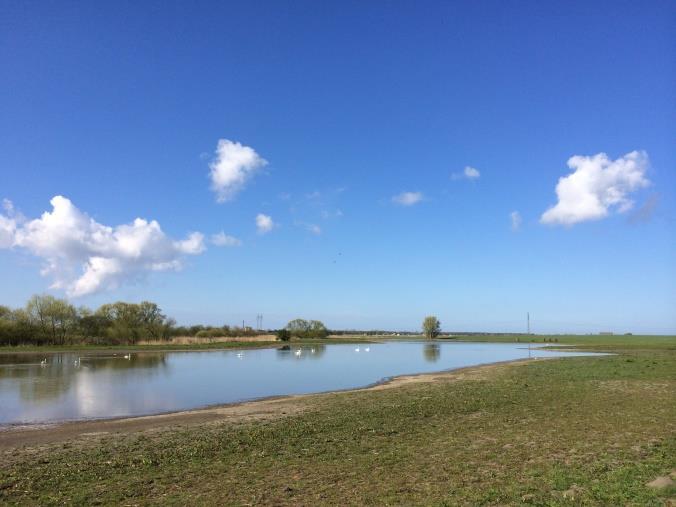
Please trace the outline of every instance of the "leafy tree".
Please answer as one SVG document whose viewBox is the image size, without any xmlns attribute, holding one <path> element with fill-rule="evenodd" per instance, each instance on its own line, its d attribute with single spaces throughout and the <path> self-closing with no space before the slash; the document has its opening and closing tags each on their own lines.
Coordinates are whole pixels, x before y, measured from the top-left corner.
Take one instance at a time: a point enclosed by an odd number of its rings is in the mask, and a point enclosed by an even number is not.
<svg viewBox="0 0 676 507">
<path fill-rule="evenodd" d="M 290 332 L 286 329 L 279 329 L 276 333 L 277 338 L 281 341 L 285 342 L 290 340 L 291 336 Z"/>
<path fill-rule="evenodd" d="M 292 337 L 303 338 L 326 338 L 328 335 L 328 330 L 322 322 L 316 320 L 308 321 L 301 319 L 296 319 L 291 321 L 287 324 L 286 329 Z"/>
<path fill-rule="evenodd" d="M 441 324 L 437 317 L 433 316 L 427 316 L 423 321 L 422 327 L 423 333 L 427 339 L 431 339 L 439 335 L 441 328 Z"/>
<path fill-rule="evenodd" d="M 64 299 L 58 299 L 50 295 L 34 295 L 29 300 L 26 307 L 27 314 L 31 323 L 39 328 L 44 338 L 54 344 L 63 344 L 69 330 L 75 326 L 77 314 L 74 307 Z"/>
<path fill-rule="evenodd" d="M 289 332 L 291 336 L 302 338 L 306 337 L 309 330 L 309 324 L 306 320 L 302 319 L 294 319 L 287 324 L 286 328 Z"/>
<path fill-rule="evenodd" d="M 10 308 L 2 305 L 0 305 L 0 319 L 9 319 L 11 315 L 12 311 Z"/>
<path fill-rule="evenodd" d="M 158 305 L 154 303 L 146 301 L 143 301 L 138 305 L 139 319 L 144 331 L 150 338 L 155 339 L 164 338 L 166 329 L 166 316 L 161 311 Z"/>
<path fill-rule="evenodd" d="M 309 328 L 308 332 L 310 337 L 315 338 L 326 338 L 328 335 L 328 331 L 324 324 L 321 321 L 313 320 L 309 322 Z"/>
</svg>

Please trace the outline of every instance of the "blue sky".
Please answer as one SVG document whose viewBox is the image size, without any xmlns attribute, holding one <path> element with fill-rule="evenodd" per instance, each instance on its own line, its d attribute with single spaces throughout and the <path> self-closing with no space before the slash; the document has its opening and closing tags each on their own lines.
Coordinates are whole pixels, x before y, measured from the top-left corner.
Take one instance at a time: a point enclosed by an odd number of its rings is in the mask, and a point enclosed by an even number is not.
<svg viewBox="0 0 676 507">
<path fill-rule="evenodd" d="M 0 198 L 6 199 L 0 222 L 0 304 L 19 306 L 32 294 L 47 291 L 93 307 L 109 300 L 153 300 L 181 323 L 254 323 L 257 312 L 265 315 L 264 325 L 277 327 L 294 317 L 319 318 L 332 328 L 418 328 L 424 314 L 437 314 L 446 330 L 522 331 L 529 310 L 534 331 L 676 333 L 675 165 L 676 10 L 671 2 L 277 2 L 3 2 L 0 13 Z M 211 168 L 226 178 L 224 203 L 210 176 Z M 211 238 L 222 231 L 240 244 L 219 246 Z M 257 230 L 256 216 L 270 217 L 270 231 Z M 67 198 L 55 213 L 49 200 L 58 195 Z M 219 140 L 231 142 L 221 155 L 216 153 Z"/>
</svg>

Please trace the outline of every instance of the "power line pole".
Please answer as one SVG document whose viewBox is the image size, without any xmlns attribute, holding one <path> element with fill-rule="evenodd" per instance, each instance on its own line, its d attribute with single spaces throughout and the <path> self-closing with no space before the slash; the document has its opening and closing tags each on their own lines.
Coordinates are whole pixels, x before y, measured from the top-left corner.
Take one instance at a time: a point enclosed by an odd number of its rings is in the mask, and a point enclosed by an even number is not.
<svg viewBox="0 0 676 507">
<path fill-rule="evenodd" d="M 530 335 L 530 319 L 529 312 L 527 312 L 527 334 Z"/>
</svg>

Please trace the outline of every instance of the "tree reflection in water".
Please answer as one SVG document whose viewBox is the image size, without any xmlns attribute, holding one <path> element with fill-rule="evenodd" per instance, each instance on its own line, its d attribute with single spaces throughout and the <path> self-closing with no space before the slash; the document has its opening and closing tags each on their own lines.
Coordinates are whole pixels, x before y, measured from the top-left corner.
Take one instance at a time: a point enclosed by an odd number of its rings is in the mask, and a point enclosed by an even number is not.
<svg viewBox="0 0 676 507">
<path fill-rule="evenodd" d="M 427 362 L 436 362 L 439 360 L 441 353 L 441 348 L 439 344 L 435 343 L 426 343 L 423 349 L 423 356 Z"/>
<path fill-rule="evenodd" d="M 57 354 L 0 354 L 0 382 L 11 381 L 18 384 L 18 389 L 21 399 L 33 402 L 50 401 L 62 395 L 72 388 L 77 376 L 88 372 L 110 370 L 114 371 L 133 370 L 135 375 L 149 376 L 156 375 L 168 367 L 165 353 L 132 353 L 79 355 L 75 353 L 61 353 Z"/>
</svg>

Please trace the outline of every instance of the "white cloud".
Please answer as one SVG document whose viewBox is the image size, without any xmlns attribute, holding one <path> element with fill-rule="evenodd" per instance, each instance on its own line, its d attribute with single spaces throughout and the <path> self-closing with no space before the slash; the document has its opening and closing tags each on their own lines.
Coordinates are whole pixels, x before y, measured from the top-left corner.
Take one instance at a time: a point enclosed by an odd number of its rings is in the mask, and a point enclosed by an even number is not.
<svg viewBox="0 0 676 507">
<path fill-rule="evenodd" d="M 423 194 L 420 192 L 403 192 L 399 194 L 392 197 L 392 202 L 399 205 L 406 206 L 411 206 L 419 202 L 423 199 Z"/>
<path fill-rule="evenodd" d="M 480 173 L 477 169 L 470 166 L 466 166 L 463 171 L 464 175 L 467 179 L 477 179 L 480 177 Z"/>
<path fill-rule="evenodd" d="M 4 216 L 0 214 L 0 248 L 11 248 L 14 243 L 14 239 L 16 228 L 16 222 L 13 218 Z"/>
<path fill-rule="evenodd" d="M 223 202 L 233 199 L 238 192 L 244 187 L 247 181 L 253 177 L 257 170 L 267 165 L 267 161 L 258 155 L 253 148 L 225 139 L 219 139 L 216 151 L 216 156 L 209 165 L 212 190 L 216 192 L 218 202 Z"/>
<path fill-rule="evenodd" d="M 217 246 L 230 247 L 237 247 L 242 245 L 242 241 L 235 237 L 228 235 L 222 231 L 218 233 L 211 236 L 211 243 Z"/>
<path fill-rule="evenodd" d="M 519 212 L 517 211 L 512 211 L 510 214 L 511 225 L 511 229 L 514 231 L 518 231 L 520 228 L 522 222 L 522 218 Z"/>
<path fill-rule="evenodd" d="M 132 223 L 111 227 L 100 224 L 73 205 L 69 199 L 56 195 L 50 202 L 53 208 L 51 212 L 44 212 L 40 218 L 18 222 L 10 217 L 0 215 L 0 247 L 8 248 L 13 247 L 22 248 L 45 261 L 41 274 L 53 277 L 52 288 L 64 289 L 69 296 L 77 297 L 112 288 L 141 277 L 149 272 L 181 269 L 183 256 L 199 254 L 204 250 L 203 235 L 197 232 L 191 233 L 185 240 L 175 241 L 166 236 L 157 222 L 137 218 Z"/>
<path fill-rule="evenodd" d="M 451 175 L 451 179 L 456 180 L 462 179 L 475 180 L 480 178 L 480 171 L 475 168 L 467 165 L 461 173 L 454 173 Z"/>
<path fill-rule="evenodd" d="M 648 154 L 643 151 L 633 151 L 613 161 L 603 152 L 590 157 L 584 156 L 572 156 L 567 163 L 573 173 L 560 178 L 556 187 L 558 202 L 543 213 L 540 219 L 540 223 L 555 225 L 572 225 L 576 223 L 591 220 L 597 220 L 607 217 L 611 208 L 616 208 L 621 213 L 631 209 L 633 201 L 627 197 L 629 193 L 649 185 L 649 181 L 645 176 L 649 163 Z"/>
<path fill-rule="evenodd" d="M 270 216 L 261 213 L 257 215 L 255 220 L 257 229 L 260 234 L 264 234 L 270 232 L 275 226 L 275 224 Z"/>
</svg>

